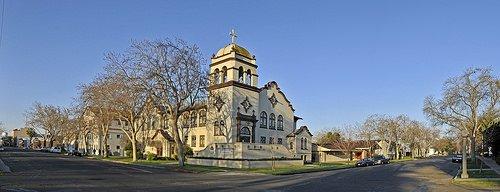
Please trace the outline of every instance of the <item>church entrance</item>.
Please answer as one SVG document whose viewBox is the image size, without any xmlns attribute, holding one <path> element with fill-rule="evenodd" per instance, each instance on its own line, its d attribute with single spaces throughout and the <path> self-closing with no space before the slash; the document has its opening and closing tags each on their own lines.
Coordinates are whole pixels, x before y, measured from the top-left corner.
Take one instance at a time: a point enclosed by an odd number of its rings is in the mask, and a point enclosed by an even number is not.
<svg viewBox="0 0 500 192">
<path fill-rule="evenodd" d="M 255 143 L 255 125 L 257 121 L 255 115 L 245 115 L 238 112 L 236 117 L 237 123 L 237 142 L 254 143 Z"/>
<path fill-rule="evenodd" d="M 247 127 L 243 127 L 242 129 L 241 127 L 240 136 L 240 141 L 243 142 L 250 143 L 251 137 L 250 129 Z"/>
</svg>

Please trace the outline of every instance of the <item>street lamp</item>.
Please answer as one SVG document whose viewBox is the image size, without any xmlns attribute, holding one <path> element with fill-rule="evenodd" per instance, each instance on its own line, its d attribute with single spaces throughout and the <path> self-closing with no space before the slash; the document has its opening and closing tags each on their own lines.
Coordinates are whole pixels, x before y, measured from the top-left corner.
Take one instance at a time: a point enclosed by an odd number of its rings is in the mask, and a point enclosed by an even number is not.
<svg viewBox="0 0 500 192">
<path fill-rule="evenodd" d="M 466 148 L 467 138 L 467 134 L 463 133 L 465 134 L 462 134 L 462 170 L 461 177 L 462 179 L 466 179 L 470 177 L 469 176 L 467 172 L 467 155 Z"/>
</svg>

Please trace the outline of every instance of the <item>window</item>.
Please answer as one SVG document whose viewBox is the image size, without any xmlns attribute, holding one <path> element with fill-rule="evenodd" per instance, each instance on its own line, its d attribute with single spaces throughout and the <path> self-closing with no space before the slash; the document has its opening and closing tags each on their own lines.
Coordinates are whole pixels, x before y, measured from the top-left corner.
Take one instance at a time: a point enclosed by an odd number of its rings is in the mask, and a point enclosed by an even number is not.
<svg viewBox="0 0 500 192">
<path fill-rule="evenodd" d="M 245 82 L 246 84 L 251 85 L 251 72 L 249 68 L 246 73 L 246 77 Z"/>
<path fill-rule="evenodd" d="M 119 134 L 118 133 L 116 138 L 119 139 L 123 137 Z"/>
<path fill-rule="evenodd" d="M 215 121 L 214 124 L 214 136 L 218 136 L 219 134 L 220 129 L 219 126 L 219 121 Z"/>
<path fill-rule="evenodd" d="M 307 149 L 307 138 L 304 138 L 304 149 Z"/>
<path fill-rule="evenodd" d="M 250 143 L 250 139 L 251 133 L 249 128 L 248 127 L 244 127 L 240 129 L 240 140 L 241 142 Z"/>
<path fill-rule="evenodd" d="M 243 83 L 244 73 L 243 75 L 244 72 L 242 67 L 239 67 L 238 72 L 238 82 Z"/>
<path fill-rule="evenodd" d="M 280 115 L 278 117 L 278 122 L 277 129 L 279 130 L 283 130 L 283 117 L 284 116 Z"/>
<path fill-rule="evenodd" d="M 219 124 L 220 124 L 219 129 L 219 135 L 226 135 L 224 133 L 225 127 L 225 123 L 222 119 Z"/>
<path fill-rule="evenodd" d="M 189 115 L 187 112 L 183 114 L 182 116 L 181 125 L 182 123 L 182 128 L 189 128 Z"/>
<path fill-rule="evenodd" d="M 304 150 L 304 140 L 305 139 L 301 138 L 301 146 L 300 144 L 302 150 L 303 148 Z"/>
<path fill-rule="evenodd" d="M 120 146 L 116 146 L 116 149 L 119 150 L 120 150 Z"/>
<path fill-rule="evenodd" d="M 278 138 L 277 141 L 278 144 L 284 144 L 282 142 L 282 138 Z"/>
<path fill-rule="evenodd" d="M 191 147 L 196 147 L 196 136 L 194 135 L 192 136 L 191 137 Z"/>
<path fill-rule="evenodd" d="M 261 136 L 260 141 L 260 143 L 265 144 L 266 144 L 266 137 L 265 136 Z"/>
<path fill-rule="evenodd" d="M 227 67 L 224 66 L 222 69 L 222 83 L 228 82 L 227 81 Z"/>
<path fill-rule="evenodd" d="M 269 144 L 274 144 L 274 139 L 275 138 L 271 137 L 269 139 Z"/>
<path fill-rule="evenodd" d="M 196 121 L 197 119 L 197 115 L 194 111 L 192 114 L 191 112 L 190 123 L 190 127 L 197 127 Z"/>
<path fill-rule="evenodd" d="M 274 119 L 276 119 L 274 114 L 272 113 L 271 112 L 269 119 L 270 122 L 268 123 L 270 123 L 269 128 L 270 129 L 275 129 L 276 120 Z"/>
<path fill-rule="evenodd" d="M 200 139 L 199 144 L 200 147 L 205 147 L 205 135 L 200 135 Z"/>
<path fill-rule="evenodd" d="M 206 110 L 201 110 L 199 113 L 199 126 L 201 127 L 206 125 L 206 118 L 207 120 L 206 114 Z"/>
<path fill-rule="evenodd" d="M 292 142 L 290 142 L 290 147 L 288 148 L 293 149 L 294 147 L 294 143 Z"/>
<path fill-rule="evenodd" d="M 214 82 L 215 84 L 219 84 L 220 82 L 220 74 L 219 69 L 215 69 L 214 74 Z"/>
<path fill-rule="evenodd" d="M 263 128 L 267 128 L 267 113 L 264 111 L 262 111 L 260 115 L 260 127 Z"/>
<path fill-rule="evenodd" d="M 188 136 L 185 136 L 184 138 L 184 142 L 182 143 L 187 143 L 188 139 Z"/>
</svg>

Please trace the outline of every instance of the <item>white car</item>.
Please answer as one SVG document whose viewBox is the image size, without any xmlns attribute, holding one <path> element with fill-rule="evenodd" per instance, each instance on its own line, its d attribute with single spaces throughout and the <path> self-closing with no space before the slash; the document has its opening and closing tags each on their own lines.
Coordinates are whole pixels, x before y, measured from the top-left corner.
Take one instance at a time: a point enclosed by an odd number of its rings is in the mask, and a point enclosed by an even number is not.
<svg viewBox="0 0 500 192">
<path fill-rule="evenodd" d="M 2 147 L 0 147 L 0 151 L 4 151 L 4 148 Z"/>
<path fill-rule="evenodd" d="M 49 151 L 53 153 L 61 153 L 61 151 L 62 151 L 60 147 L 52 147 Z"/>
</svg>

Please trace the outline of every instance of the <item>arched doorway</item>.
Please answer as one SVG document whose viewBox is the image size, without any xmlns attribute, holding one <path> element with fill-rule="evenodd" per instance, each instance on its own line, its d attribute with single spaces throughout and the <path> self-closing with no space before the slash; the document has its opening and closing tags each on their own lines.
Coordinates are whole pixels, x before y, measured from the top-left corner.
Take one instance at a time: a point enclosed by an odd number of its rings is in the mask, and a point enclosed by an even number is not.
<svg viewBox="0 0 500 192">
<path fill-rule="evenodd" d="M 249 143 L 251 138 L 251 136 L 250 129 L 247 127 L 242 127 L 240 133 L 240 141 L 243 142 Z"/>
</svg>

